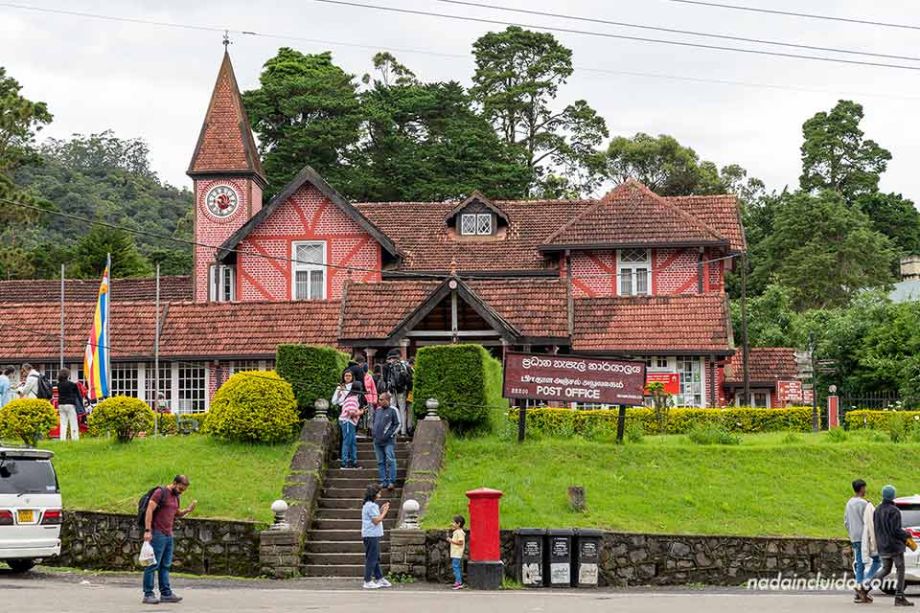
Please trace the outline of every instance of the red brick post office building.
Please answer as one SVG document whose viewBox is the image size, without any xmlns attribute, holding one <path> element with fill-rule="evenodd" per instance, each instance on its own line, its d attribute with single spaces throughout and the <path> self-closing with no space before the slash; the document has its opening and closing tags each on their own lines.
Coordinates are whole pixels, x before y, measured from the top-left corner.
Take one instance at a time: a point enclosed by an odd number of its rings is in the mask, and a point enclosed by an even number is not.
<svg viewBox="0 0 920 613">
<path fill-rule="evenodd" d="M 229 58 L 225 53 L 188 171 L 195 185 L 195 242 L 193 275 L 163 279 L 163 305 L 157 322 L 151 279 L 115 281 L 112 286 L 111 345 L 113 391 L 154 399 L 153 342 L 155 327 L 160 325 L 161 391 L 176 411 L 206 411 L 215 388 L 237 369 L 271 368 L 278 342 L 318 343 L 365 351 L 371 360 L 392 347 L 410 355 L 426 344 L 464 341 L 481 343 L 499 355 L 506 349 L 643 358 L 652 372 L 678 374 L 678 405 L 715 406 L 726 404 L 725 365 L 735 350 L 723 277 L 746 247 L 735 196 L 660 197 L 638 182 L 625 182 L 597 200 L 499 201 L 477 192 L 460 202 L 350 203 L 308 166 L 268 202 L 262 202 L 266 182 Z M 59 353 L 58 281 L 0 281 L 0 364 L 30 361 L 56 371 Z M 65 288 L 65 362 L 78 372 L 95 296 L 95 282 L 70 281 Z"/>
</svg>

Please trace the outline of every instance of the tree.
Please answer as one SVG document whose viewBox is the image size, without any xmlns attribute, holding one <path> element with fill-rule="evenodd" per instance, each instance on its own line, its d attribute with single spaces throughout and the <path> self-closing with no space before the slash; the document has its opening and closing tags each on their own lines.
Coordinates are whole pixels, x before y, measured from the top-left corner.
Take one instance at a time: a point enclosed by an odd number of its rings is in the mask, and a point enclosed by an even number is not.
<svg viewBox="0 0 920 613">
<path fill-rule="evenodd" d="M 529 170 L 516 149 L 509 147 L 498 138 L 485 118 L 472 108 L 471 101 L 461 85 L 455 82 L 426 84 L 418 81 L 411 72 L 388 54 L 378 54 L 373 60 L 382 77 L 373 81 L 373 87 L 361 95 L 362 111 L 365 117 L 364 136 L 359 154 L 355 155 L 348 184 L 348 194 L 356 199 L 375 201 L 438 201 L 463 198 L 478 189 L 494 198 L 513 198 L 523 196 L 529 181 Z M 370 82 L 370 74 L 364 80 Z"/>
<path fill-rule="evenodd" d="M 793 308 L 793 292 L 784 286 L 772 284 L 760 295 L 748 299 L 748 337 L 750 346 L 755 347 L 795 346 L 798 340 L 793 333 L 797 315 Z M 732 326 L 736 333 L 742 329 L 741 314 L 741 305 L 739 300 L 732 300 L 731 305 Z"/>
<path fill-rule="evenodd" d="M 603 166 L 603 157 L 596 150 L 608 133 L 606 123 L 586 101 L 578 100 L 559 111 L 552 108 L 558 94 L 558 89 L 573 72 L 571 51 L 559 43 L 551 34 L 528 31 L 516 26 L 511 26 L 502 32 L 489 32 L 472 45 L 476 66 L 471 94 L 482 106 L 484 113 L 505 143 L 522 150 L 532 174 L 532 187 L 537 187 L 555 166 L 579 191 L 589 191 L 597 185 Z"/>
<path fill-rule="evenodd" d="M 718 172 L 713 164 L 702 165 L 696 152 L 691 148 L 682 146 L 675 138 L 664 134 L 654 137 L 644 133 L 638 133 L 632 138 L 619 136 L 611 140 L 607 150 L 607 175 L 618 184 L 630 179 L 638 180 L 661 196 L 674 196 L 713 193 L 722 193 Z"/>
<path fill-rule="evenodd" d="M 840 100 L 830 112 L 819 112 L 803 124 L 802 169 L 800 185 L 803 190 L 814 194 L 822 190 L 833 190 L 841 194 L 847 203 L 852 204 L 859 196 L 877 192 L 880 174 L 885 171 L 892 154 L 872 140 L 864 138 L 864 132 L 858 127 L 864 115 L 862 106 L 852 101 Z"/>
<path fill-rule="evenodd" d="M 69 270 L 69 276 L 76 278 L 93 279 L 101 277 L 106 264 L 107 254 L 111 254 L 112 260 L 111 276 L 115 278 L 145 276 L 151 273 L 151 265 L 138 251 L 132 235 L 123 230 L 95 224 L 79 241 L 74 248 L 71 260 L 72 264 Z"/>
<path fill-rule="evenodd" d="M 912 201 L 906 199 L 900 194 L 875 192 L 861 196 L 857 199 L 856 205 L 872 220 L 874 228 L 891 239 L 900 255 L 920 254 L 920 213 Z"/>
<path fill-rule="evenodd" d="M 848 207 L 840 193 L 825 191 L 813 196 L 802 192 L 784 196 L 775 211 L 772 234 L 763 242 L 763 256 L 755 266 L 754 277 L 771 278 L 793 291 L 793 306 L 798 310 L 844 305 L 863 288 L 884 287 L 893 281 L 892 269 L 895 253 L 888 238 L 873 229 L 871 221 L 862 211 Z"/>
<path fill-rule="evenodd" d="M 272 190 L 278 190 L 289 181 L 308 163 L 334 186 L 341 189 L 345 185 L 350 171 L 346 154 L 358 143 L 362 119 L 355 78 L 333 63 L 331 53 L 305 54 L 283 46 L 275 56 L 267 61 L 260 76 L 260 88 L 243 93 L 243 101 L 253 129 L 259 137 L 264 166 Z"/>
</svg>

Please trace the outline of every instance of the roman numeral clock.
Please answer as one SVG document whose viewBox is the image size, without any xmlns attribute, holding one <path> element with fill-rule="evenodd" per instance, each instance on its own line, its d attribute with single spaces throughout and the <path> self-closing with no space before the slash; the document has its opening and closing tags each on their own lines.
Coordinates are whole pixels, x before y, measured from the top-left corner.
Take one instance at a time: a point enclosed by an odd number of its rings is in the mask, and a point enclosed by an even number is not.
<svg viewBox="0 0 920 613">
<path fill-rule="evenodd" d="M 235 189 L 228 185 L 217 185 L 208 191 L 205 198 L 205 204 L 210 215 L 219 219 L 225 219 L 232 215 L 237 209 L 239 205 L 239 196 Z"/>
</svg>

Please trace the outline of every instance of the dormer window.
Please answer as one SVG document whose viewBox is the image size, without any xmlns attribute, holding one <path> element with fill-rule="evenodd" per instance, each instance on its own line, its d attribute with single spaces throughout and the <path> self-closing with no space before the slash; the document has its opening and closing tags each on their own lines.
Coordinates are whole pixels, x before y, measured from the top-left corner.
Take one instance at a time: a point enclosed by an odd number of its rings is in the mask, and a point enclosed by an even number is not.
<svg viewBox="0 0 920 613">
<path fill-rule="evenodd" d="M 492 213 L 464 213 L 460 215 L 460 234 L 466 236 L 475 236 L 473 235 L 483 236 L 492 235 L 494 226 Z"/>
</svg>

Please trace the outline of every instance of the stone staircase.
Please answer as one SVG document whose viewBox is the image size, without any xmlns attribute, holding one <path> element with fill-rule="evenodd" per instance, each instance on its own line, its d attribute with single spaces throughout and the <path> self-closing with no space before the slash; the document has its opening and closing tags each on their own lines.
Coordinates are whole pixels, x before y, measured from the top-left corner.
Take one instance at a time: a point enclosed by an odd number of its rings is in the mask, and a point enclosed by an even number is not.
<svg viewBox="0 0 920 613">
<path fill-rule="evenodd" d="M 334 465 L 328 469 L 312 525 L 307 534 L 301 568 L 303 576 L 324 577 L 362 577 L 364 568 L 364 552 L 361 534 L 361 513 L 364 491 L 367 485 L 378 482 L 377 464 L 371 439 L 358 438 L 358 463 L 362 469 L 342 469 Z M 389 531 L 394 528 L 402 495 L 402 488 L 409 460 L 407 441 L 399 439 L 396 448 L 398 486 L 392 491 L 383 490 L 380 502 L 387 501 L 391 502 L 391 509 L 384 523 L 384 536 L 381 542 L 381 566 L 385 574 L 389 565 Z"/>
</svg>

